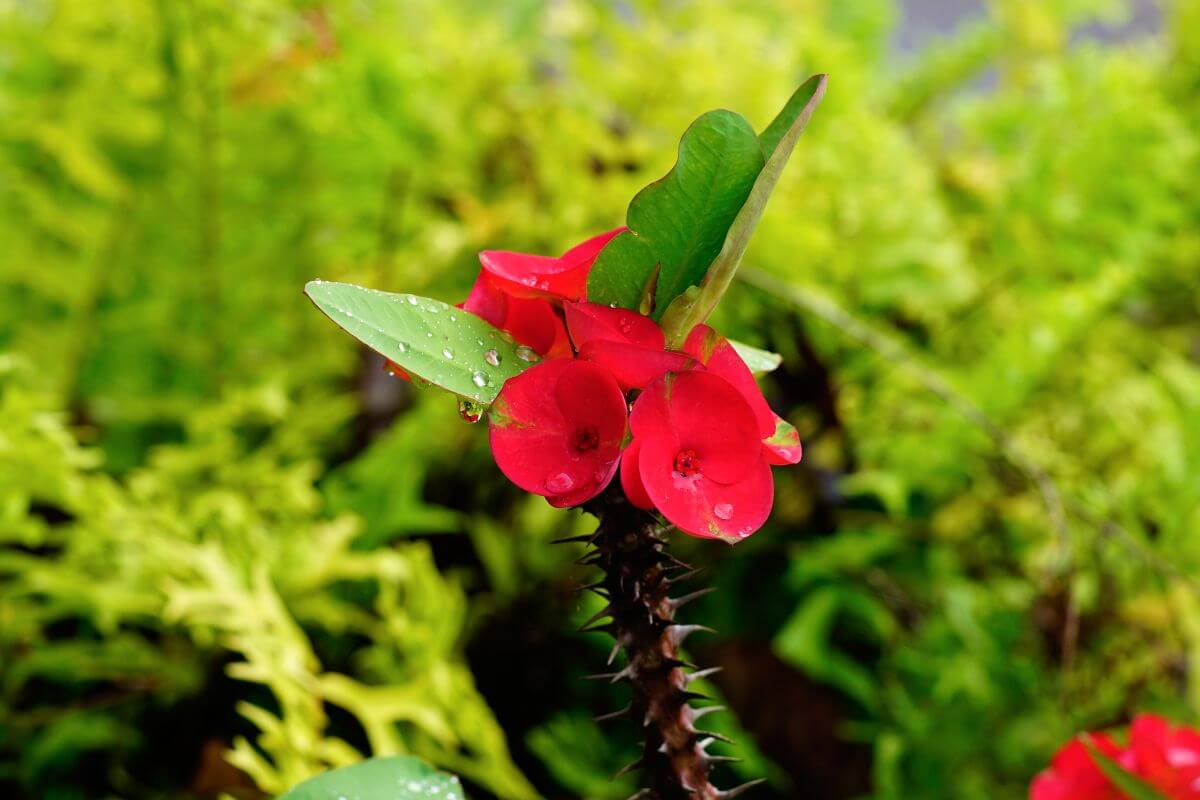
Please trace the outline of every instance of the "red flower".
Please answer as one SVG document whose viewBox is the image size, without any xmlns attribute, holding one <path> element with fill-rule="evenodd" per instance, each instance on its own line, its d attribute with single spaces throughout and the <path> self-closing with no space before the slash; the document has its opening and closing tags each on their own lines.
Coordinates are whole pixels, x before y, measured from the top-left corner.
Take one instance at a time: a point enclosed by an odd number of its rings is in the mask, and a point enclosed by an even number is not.
<svg viewBox="0 0 1200 800">
<path fill-rule="evenodd" d="M 585 361 L 560 359 L 541 363 L 506 381 L 490 412 L 489 428 L 491 449 L 498 466 L 511 481 L 527 491 L 547 497 L 556 506 L 575 506 L 595 496 L 607 486 L 616 472 L 627 429 L 626 403 L 620 388 L 607 370 Z"/>
<path fill-rule="evenodd" d="M 624 458 L 622 482 L 630 501 L 645 507 L 648 500 L 675 526 L 695 536 L 737 542 L 753 533 L 766 519 L 772 506 L 773 490 L 770 468 L 764 459 L 753 411 L 735 388 L 722 378 L 707 372 L 668 373 L 647 386 L 634 405 L 630 420 L 634 440 Z"/>
<path fill-rule="evenodd" d="M 1129 751 L 1132 762 L 1132 771 L 1172 800 L 1200 800 L 1200 733 L 1187 727 L 1173 727 L 1164 719 L 1155 715 L 1143 714 L 1135 717 L 1130 727 Z"/>
<path fill-rule="evenodd" d="M 753 412 L 767 462 L 774 465 L 796 464 L 801 460 L 802 450 L 798 433 L 795 428 L 773 412 L 767 404 L 751 371 L 728 340 L 706 325 L 698 325 L 691 332 L 684 346 L 685 351 L 703 364 L 706 370 L 723 378 L 741 394 Z"/>
<path fill-rule="evenodd" d="M 569 303 L 564 306 L 567 328 L 580 358 L 600 364 L 611 372 L 623 390 L 639 389 L 666 373 L 689 370 L 697 366 L 695 360 L 682 353 L 664 350 L 664 336 L 660 328 L 650 318 L 630 310 L 589 303 Z"/>
<path fill-rule="evenodd" d="M 511 296 L 502 291 L 487 274 L 481 272 L 467 299 L 461 304 L 461 308 L 482 318 L 494 326 L 511 334 L 516 341 L 529 347 L 545 358 L 557 358 L 571 355 L 571 348 L 563 322 L 550 301 Z"/>
<path fill-rule="evenodd" d="M 1116 789 L 1096 764 L 1086 745 L 1078 739 L 1073 739 L 1054 756 L 1050 768 L 1037 776 L 1031 785 L 1029 800 L 1126 800 L 1125 795 Z M 1121 762 L 1121 754 L 1117 745 L 1108 737 L 1102 734 L 1093 734 L 1092 741 L 1099 751 Z"/>
<path fill-rule="evenodd" d="M 484 271 L 503 292 L 514 297 L 578 300 L 585 294 L 588 272 L 600 251 L 613 237 L 626 229 L 621 227 L 593 237 L 570 249 L 558 258 L 526 254 L 509 251 L 484 251 L 479 254 Z"/>
</svg>

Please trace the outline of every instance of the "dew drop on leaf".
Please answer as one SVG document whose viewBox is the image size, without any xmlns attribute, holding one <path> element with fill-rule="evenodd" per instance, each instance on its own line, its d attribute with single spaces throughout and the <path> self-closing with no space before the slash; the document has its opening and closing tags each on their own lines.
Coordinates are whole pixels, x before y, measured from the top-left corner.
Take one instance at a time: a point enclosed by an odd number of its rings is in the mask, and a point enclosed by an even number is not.
<svg viewBox="0 0 1200 800">
<path fill-rule="evenodd" d="M 482 371 L 477 370 L 472 373 L 471 378 L 473 384 L 478 387 L 482 388 L 490 384 L 490 379 L 488 375 Z"/>
<path fill-rule="evenodd" d="M 406 342 L 400 340 L 397 344 L 397 350 L 402 354 L 410 352 L 410 345 Z"/>
<path fill-rule="evenodd" d="M 713 507 L 713 512 L 719 519 L 728 520 L 733 516 L 734 509 L 732 505 L 728 503 L 718 503 Z"/>
<path fill-rule="evenodd" d="M 539 358 L 536 352 L 531 348 L 525 345 L 521 345 L 516 350 L 517 356 L 522 360 L 528 362 L 536 362 Z"/>
<path fill-rule="evenodd" d="M 501 359 L 497 349 L 489 349 L 484 354 L 484 359 L 490 366 L 499 366 Z"/>
<path fill-rule="evenodd" d="M 453 359 L 454 355 L 453 351 L 448 347 L 442 349 L 442 355 L 447 359 Z"/>
<path fill-rule="evenodd" d="M 545 482 L 546 489 L 553 494 L 562 494 L 572 489 L 574 485 L 574 480 L 568 473 L 557 473 L 547 478 Z"/>
<path fill-rule="evenodd" d="M 414 306 L 418 305 L 418 299 L 414 296 L 410 295 L 405 298 L 409 304 Z"/>
</svg>

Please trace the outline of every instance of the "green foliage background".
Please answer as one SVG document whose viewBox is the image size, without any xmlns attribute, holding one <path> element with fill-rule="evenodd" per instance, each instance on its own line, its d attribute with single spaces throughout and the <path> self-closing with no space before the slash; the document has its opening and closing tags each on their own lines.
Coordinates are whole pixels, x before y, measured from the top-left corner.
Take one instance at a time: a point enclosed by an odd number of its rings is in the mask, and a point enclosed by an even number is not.
<svg viewBox="0 0 1200 800">
<path fill-rule="evenodd" d="M 786 365 L 765 382 L 772 404 L 802 430 L 806 461 L 777 475 L 776 513 L 766 528 L 736 549 L 679 541 L 719 588 L 690 615 L 721 630 L 694 657 L 728 669 L 704 690 L 733 707 L 713 724 L 736 738 L 742 776 L 771 775 L 764 797 L 1014 798 L 1073 730 L 1121 723 L 1137 708 L 1200 721 L 1200 543 L 1200 3 L 1166 3 L 1161 34 L 1103 46 L 1093 32 L 1123 20 L 1120 2 L 993 0 L 988 18 L 903 59 L 888 46 L 899 9 L 887 0 L 628 1 L 302 0 L 7 0 L 0 8 L 0 789 L 17 798 L 262 797 L 367 754 L 413 753 L 462 776 L 474 797 L 618 797 L 633 784 L 607 777 L 634 754 L 633 732 L 589 721 L 623 702 L 620 691 L 580 680 L 604 662 L 605 642 L 569 632 L 596 609 L 574 595 L 577 551 L 546 544 L 589 523 L 508 487 L 490 462 L 483 429 L 462 424 L 446 397 L 397 382 L 305 302 L 299 288 L 313 276 L 457 300 L 474 279 L 476 251 L 493 246 L 550 253 L 619 222 L 631 195 L 670 166 L 679 134 L 704 109 L 734 107 L 760 128 L 803 77 L 825 70 L 831 88 L 782 181 L 717 322 L 731 336 L 784 353 Z"/>
</svg>

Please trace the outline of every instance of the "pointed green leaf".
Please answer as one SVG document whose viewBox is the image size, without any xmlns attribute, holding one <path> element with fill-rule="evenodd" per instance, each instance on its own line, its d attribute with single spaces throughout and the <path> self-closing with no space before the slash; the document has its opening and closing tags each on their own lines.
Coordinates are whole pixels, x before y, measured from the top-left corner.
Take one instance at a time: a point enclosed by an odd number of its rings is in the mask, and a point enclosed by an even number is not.
<svg viewBox="0 0 1200 800">
<path fill-rule="evenodd" d="M 763 149 L 768 155 L 748 197 L 729 229 L 722 248 L 704 276 L 699 292 L 679 299 L 662 317 L 669 345 L 677 347 L 684 341 L 692 328 L 707 318 L 731 283 L 768 200 L 800 136 L 825 93 L 828 76 L 822 74 L 810 78 L 792 96 L 783 109 L 759 137 Z"/>
<path fill-rule="evenodd" d="M 1097 766 L 1113 784 L 1117 788 L 1132 800 L 1168 800 L 1162 794 L 1133 774 L 1129 772 L 1108 756 L 1101 752 L 1089 735 L 1084 734 L 1081 738 Z"/>
<path fill-rule="evenodd" d="M 680 142 L 676 164 L 666 175 L 634 196 L 627 213 L 628 231 L 614 238 L 601 252 L 588 277 L 588 298 L 592 301 L 636 309 L 656 266 L 661 266 L 655 286 L 655 317 L 660 316 L 675 297 L 699 282 L 722 247 L 731 224 L 743 206 L 764 163 L 761 147 L 752 127 L 742 116 L 726 110 L 715 110 L 702 115 L 687 129 Z"/>
<path fill-rule="evenodd" d="M 417 758 L 408 756 L 369 759 L 357 764 L 328 771 L 303 782 L 281 796 L 279 800 L 385 800 L 427 800 L 432 796 L 441 800 L 466 800 L 466 796 L 457 777 L 437 771 Z"/>
<path fill-rule="evenodd" d="M 730 344 L 755 376 L 770 373 L 779 367 L 782 362 L 782 355 L 733 340 L 728 340 Z"/>
<path fill-rule="evenodd" d="M 482 404 L 491 404 L 506 380 L 518 374 L 538 359 L 529 348 L 515 344 L 511 337 L 474 315 L 438 301 L 407 294 L 387 293 L 350 284 L 319 281 L 309 281 L 304 290 L 314 304 L 337 324 L 366 345 L 402 367 L 411 374 L 456 394 Z"/>
</svg>

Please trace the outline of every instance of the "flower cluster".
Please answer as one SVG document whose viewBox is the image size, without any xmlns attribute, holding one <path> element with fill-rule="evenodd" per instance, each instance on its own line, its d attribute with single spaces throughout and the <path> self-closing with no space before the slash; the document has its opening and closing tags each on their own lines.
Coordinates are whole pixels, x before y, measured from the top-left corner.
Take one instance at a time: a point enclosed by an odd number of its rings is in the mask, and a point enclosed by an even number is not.
<svg viewBox="0 0 1200 800">
<path fill-rule="evenodd" d="M 1089 734 L 1092 747 L 1169 800 L 1200 800 L 1200 732 L 1186 727 L 1175 727 L 1161 717 L 1145 714 L 1136 717 L 1130 726 L 1127 746 L 1122 748 L 1110 737 L 1101 733 Z M 1035 778 L 1030 789 L 1030 800 L 1126 800 L 1127 795 L 1114 785 L 1097 763 L 1093 754 L 1082 740 L 1076 738 L 1059 750 L 1048 769 Z"/>
<path fill-rule="evenodd" d="M 674 525 L 692 535 L 735 542 L 755 532 L 767 518 L 773 501 L 771 466 L 798 463 L 802 451 L 796 430 L 770 410 L 745 362 L 728 341 L 704 324 L 694 328 L 681 350 L 666 349 L 664 331 L 650 318 L 631 310 L 585 302 L 586 274 L 603 246 L 623 228 L 586 240 L 557 258 L 493 251 L 481 253 L 482 270 L 463 308 L 501 328 L 546 359 L 506 382 L 490 412 L 490 444 L 497 466 L 517 485 L 559 507 L 575 506 L 597 496 L 620 474 L 620 484 L 631 503 L 646 510 L 657 509 Z"/>
</svg>

